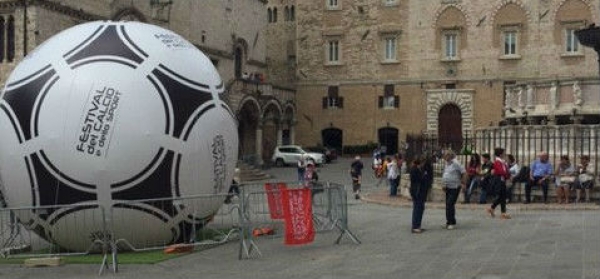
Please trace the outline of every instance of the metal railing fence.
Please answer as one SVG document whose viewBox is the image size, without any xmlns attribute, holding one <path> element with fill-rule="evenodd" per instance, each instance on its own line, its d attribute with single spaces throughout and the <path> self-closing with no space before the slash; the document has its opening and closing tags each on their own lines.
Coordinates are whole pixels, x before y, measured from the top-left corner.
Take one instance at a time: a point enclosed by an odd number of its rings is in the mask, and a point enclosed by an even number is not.
<svg viewBox="0 0 600 279">
<path fill-rule="evenodd" d="M 112 267 L 112 272 L 118 272 L 118 253 L 125 251 L 143 251 L 164 249 L 174 244 L 195 248 L 200 247 L 210 247 L 239 239 L 239 259 L 251 258 L 253 254 L 261 255 L 255 239 L 264 235 L 255 232 L 267 228 L 272 229 L 265 234 L 271 237 L 282 237 L 284 230 L 284 220 L 271 218 L 268 195 L 273 194 L 280 195 L 282 190 L 278 189 L 267 191 L 264 184 L 244 184 L 239 186 L 240 194 L 229 203 L 224 203 L 228 194 L 199 195 L 174 198 L 119 201 L 109 206 L 103 206 L 97 203 L 91 203 L 67 205 L 0 208 L 0 258 L 22 258 L 98 254 L 103 255 L 99 274 Z M 313 222 L 316 232 L 340 232 L 335 243 L 338 244 L 345 235 L 357 244 L 361 242 L 348 228 L 348 207 L 345 186 L 339 184 L 325 182 L 308 185 L 286 184 L 289 189 L 310 186 L 312 193 L 311 205 Z"/>
</svg>

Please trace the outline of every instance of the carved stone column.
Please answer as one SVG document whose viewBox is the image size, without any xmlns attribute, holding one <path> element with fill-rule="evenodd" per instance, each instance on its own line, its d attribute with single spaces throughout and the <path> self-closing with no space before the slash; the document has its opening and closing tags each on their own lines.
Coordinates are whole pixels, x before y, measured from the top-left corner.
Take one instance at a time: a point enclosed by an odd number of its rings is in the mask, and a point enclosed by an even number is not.
<svg viewBox="0 0 600 279">
<path fill-rule="evenodd" d="M 295 143 L 295 127 L 297 124 L 297 120 L 295 119 L 293 119 L 289 125 L 289 130 L 290 144 L 294 145 Z"/>
<path fill-rule="evenodd" d="M 256 164 L 260 166 L 261 166 L 265 163 L 264 162 L 262 158 L 263 154 L 263 125 L 264 124 L 260 123 L 257 125 L 256 136 L 256 140 L 255 145 L 257 159 L 256 157 Z"/>
<path fill-rule="evenodd" d="M 282 128 L 284 125 L 283 121 L 279 121 L 277 127 L 277 146 L 283 145 L 283 132 Z"/>
</svg>

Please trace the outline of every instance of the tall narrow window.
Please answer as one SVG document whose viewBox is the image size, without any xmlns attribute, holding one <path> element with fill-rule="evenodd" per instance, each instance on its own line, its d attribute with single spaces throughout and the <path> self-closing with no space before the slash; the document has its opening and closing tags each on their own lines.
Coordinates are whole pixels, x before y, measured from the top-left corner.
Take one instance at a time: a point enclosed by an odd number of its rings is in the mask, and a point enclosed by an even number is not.
<svg viewBox="0 0 600 279">
<path fill-rule="evenodd" d="M 574 54 L 579 52 L 579 42 L 575 34 L 576 29 L 566 29 L 566 38 L 565 36 L 566 42 L 565 41 L 566 50 L 567 54 Z"/>
<path fill-rule="evenodd" d="M 6 55 L 7 57 L 7 61 L 11 62 L 14 60 L 15 54 L 15 32 L 14 17 L 11 15 L 8 20 L 7 29 L 7 51 Z"/>
<path fill-rule="evenodd" d="M 268 23 L 272 23 L 273 21 L 273 16 L 271 8 L 268 8 L 267 11 Z"/>
<path fill-rule="evenodd" d="M 5 30 L 6 26 L 4 17 L 1 17 L 0 15 L 0 62 L 3 62 L 5 58 L 4 45 L 5 47 Z"/>
<path fill-rule="evenodd" d="M 328 42 L 327 51 L 327 61 L 330 63 L 338 63 L 339 61 L 339 41 L 337 40 L 332 40 Z"/>
<path fill-rule="evenodd" d="M 396 61 L 397 59 L 396 55 L 397 51 L 397 46 L 396 48 L 397 42 L 396 37 L 388 37 L 386 38 L 385 39 L 385 49 L 384 60 L 387 61 Z"/>
<path fill-rule="evenodd" d="M 234 59 L 234 74 L 236 78 L 238 78 L 242 77 L 242 69 L 243 55 L 243 51 L 241 47 L 237 47 L 235 48 Z"/>
<path fill-rule="evenodd" d="M 277 8 L 273 8 L 273 20 L 272 22 L 275 22 L 273 23 L 277 22 L 278 15 L 278 11 Z"/>
<path fill-rule="evenodd" d="M 504 34 L 504 55 L 506 56 L 513 55 L 517 55 L 517 31 L 505 31 Z"/>
<path fill-rule="evenodd" d="M 287 5 L 284 9 L 284 21 L 290 21 L 290 11 L 288 6 Z"/>
<path fill-rule="evenodd" d="M 295 6 L 291 6 L 290 11 L 290 19 L 291 21 L 295 21 Z"/>
<path fill-rule="evenodd" d="M 455 33 L 449 33 L 444 35 L 445 51 L 445 58 L 448 59 L 457 59 L 457 41 L 458 35 Z"/>
</svg>

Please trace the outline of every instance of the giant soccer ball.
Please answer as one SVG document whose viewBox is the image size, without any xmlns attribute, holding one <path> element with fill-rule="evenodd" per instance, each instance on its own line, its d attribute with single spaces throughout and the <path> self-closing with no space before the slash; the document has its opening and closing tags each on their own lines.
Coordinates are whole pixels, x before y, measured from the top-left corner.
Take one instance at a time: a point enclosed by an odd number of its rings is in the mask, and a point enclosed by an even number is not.
<svg viewBox="0 0 600 279">
<path fill-rule="evenodd" d="M 237 127 L 230 109 L 220 98 L 224 85 L 212 63 L 202 52 L 179 35 L 159 27 L 142 23 L 101 21 L 79 25 L 57 34 L 28 55 L 11 74 L 0 97 L 0 175 L 7 204 L 12 208 L 35 208 L 39 209 L 15 211 L 21 222 L 44 238 L 69 250 L 84 250 L 89 248 L 93 239 L 110 229 L 116 238 L 128 239 L 134 246 L 164 244 L 181 239 L 190 227 L 210 219 L 222 204 L 222 199 L 197 198 L 171 201 L 178 198 L 226 192 L 234 172 L 238 147 Z M 131 202 L 143 199 L 152 199 L 144 202 Z"/>
</svg>

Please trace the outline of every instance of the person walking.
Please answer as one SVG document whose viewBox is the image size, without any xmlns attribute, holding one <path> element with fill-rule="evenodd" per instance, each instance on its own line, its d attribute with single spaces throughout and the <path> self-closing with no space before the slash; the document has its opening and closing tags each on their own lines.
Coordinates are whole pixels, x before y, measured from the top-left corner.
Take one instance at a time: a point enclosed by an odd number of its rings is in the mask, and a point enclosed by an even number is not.
<svg viewBox="0 0 600 279">
<path fill-rule="evenodd" d="M 533 185 L 537 185 L 541 186 L 543 193 L 543 202 L 547 203 L 549 181 L 551 176 L 553 175 L 553 167 L 549 160 L 548 153 L 542 152 L 538 155 L 538 159 L 531 164 L 530 173 L 530 178 L 525 187 L 526 199 L 524 203 L 527 204 L 531 202 L 531 190 Z"/>
<path fill-rule="evenodd" d="M 354 160 L 351 164 L 350 169 L 350 173 L 352 181 L 353 189 L 353 194 L 355 197 L 355 199 L 360 199 L 361 182 L 362 174 L 362 170 L 364 166 L 361 160 L 361 157 L 357 155 Z"/>
<path fill-rule="evenodd" d="M 419 159 L 415 159 L 412 163 L 410 170 L 410 194 L 413 202 L 412 223 L 412 233 L 421 233 L 425 230 L 421 226 L 422 219 L 425 208 L 425 203 L 427 196 L 428 188 L 425 175 L 423 169 L 423 165 L 421 165 L 421 161 Z"/>
<path fill-rule="evenodd" d="M 494 161 L 492 171 L 492 175 L 491 182 L 495 190 L 496 188 L 497 195 L 495 200 L 490 207 L 486 209 L 488 213 L 491 217 L 495 216 L 494 210 L 499 204 L 501 208 L 501 219 L 510 219 L 511 217 L 506 212 L 506 195 L 507 191 L 506 186 L 506 180 L 510 178 L 510 175 L 508 165 L 504 160 L 505 154 L 505 149 L 498 147 L 494 149 Z"/>
<path fill-rule="evenodd" d="M 387 178 L 389 182 L 390 192 L 389 196 L 392 197 L 396 197 L 397 195 L 397 191 L 399 183 L 399 170 L 398 163 L 396 159 L 391 157 L 387 157 Z"/>
<path fill-rule="evenodd" d="M 443 156 L 445 163 L 444 171 L 442 177 L 442 188 L 445 192 L 446 200 L 446 223 L 443 227 L 449 230 L 455 229 L 456 225 L 455 211 L 455 206 L 460 190 L 462 184 L 463 184 L 466 177 L 466 171 L 463 165 L 457 161 L 455 153 L 451 150 L 447 150 Z"/>
<path fill-rule="evenodd" d="M 471 196 L 478 184 L 479 179 L 478 174 L 481 168 L 481 162 L 479 154 L 475 153 L 470 156 L 470 159 L 466 169 L 467 173 L 467 178 L 466 189 L 464 189 L 464 203 L 466 204 L 470 203 Z"/>
<path fill-rule="evenodd" d="M 306 169 L 306 161 L 304 155 L 300 155 L 300 156 L 297 162 L 297 168 L 298 182 L 299 184 L 303 184 L 304 182 L 305 173 Z"/>
</svg>

